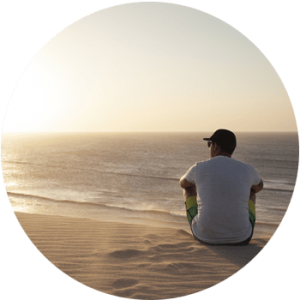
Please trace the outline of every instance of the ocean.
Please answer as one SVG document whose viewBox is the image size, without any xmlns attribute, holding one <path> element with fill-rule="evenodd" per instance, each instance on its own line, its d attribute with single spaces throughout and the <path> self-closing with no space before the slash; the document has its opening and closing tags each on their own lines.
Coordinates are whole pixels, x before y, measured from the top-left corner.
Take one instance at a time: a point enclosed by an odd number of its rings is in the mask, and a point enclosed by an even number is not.
<svg viewBox="0 0 300 300">
<path fill-rule="evenodd" d="M 95 219 L 107 222 L 119 222 L 145 224 L 175 228 L 187 228 L 188 224 L 186 219 L 181 188 L 178 184 L 179 179 L 195 162 L 209 159 L 209 150 L 202 137 L 209 137 L 211 133 L 199 132 L 197 133 L 4 133 L 2 137 L 2 146 L 1 151 L 3 176 L 8 196 L 14 211 Z M 264 181 L 264 190 L 257 195 L 256 205 L 257 223 L 279 225 L 287 210 L 294 190 L 298 166 L 298 133 L 236 133 L 238 145 L 233 155 L 234 159 L 253 164 Z"/>
</svg>

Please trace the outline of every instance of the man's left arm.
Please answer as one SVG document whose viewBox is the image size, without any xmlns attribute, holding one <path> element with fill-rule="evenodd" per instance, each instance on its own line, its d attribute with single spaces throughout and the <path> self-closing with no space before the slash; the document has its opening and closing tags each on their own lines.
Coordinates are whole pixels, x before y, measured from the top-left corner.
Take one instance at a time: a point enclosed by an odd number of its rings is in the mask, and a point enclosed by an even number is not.
<svg viewBox="0 0 300 300">
<path fill-rule="evenodd" d="M 255 185 L 252 185 L 251 188 L 251 192 L 257 193 L 260 192 L 263 188 L 263 182 L 264 181 L 260 180 L 259 184 Z"/>
</svg>

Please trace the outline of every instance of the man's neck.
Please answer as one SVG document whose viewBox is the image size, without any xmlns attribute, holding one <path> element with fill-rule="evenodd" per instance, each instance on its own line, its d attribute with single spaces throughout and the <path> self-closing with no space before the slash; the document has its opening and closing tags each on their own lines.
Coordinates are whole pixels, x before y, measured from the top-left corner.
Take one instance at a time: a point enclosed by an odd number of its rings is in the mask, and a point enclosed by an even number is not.
<svg viewBox="0 0 300 300">
<path fill-rule="evenodd" d="M 225 152 L 215 155 L 217 156 L 223 156 L 231 158 L 231 155 L 227 153 L 223 153 Z"/>
</svg>

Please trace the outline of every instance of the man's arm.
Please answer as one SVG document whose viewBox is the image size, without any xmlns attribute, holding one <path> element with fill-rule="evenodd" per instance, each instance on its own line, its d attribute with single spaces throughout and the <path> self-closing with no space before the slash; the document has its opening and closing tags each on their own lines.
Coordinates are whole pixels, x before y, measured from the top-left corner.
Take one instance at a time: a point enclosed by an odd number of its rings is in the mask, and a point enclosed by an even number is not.
<svg viewBox="0 0 300 300">
<path fill-rule="evenodd" d="M 185 175 L 179 180 L 179 186 L 180 184 L 181 188 L 185 189 L 187 188 L 194 187 L 196 186 L 192 183 L 186 180 Z"/>
<path fill-rule="evenodd" d="M 260 192 L 263 188 L 263 182 L 262 179 L 258 185 L 252 185 L 251 188 L 251 192 L 252 190 L 255 194 L 256 193 Z"/>
</svg>

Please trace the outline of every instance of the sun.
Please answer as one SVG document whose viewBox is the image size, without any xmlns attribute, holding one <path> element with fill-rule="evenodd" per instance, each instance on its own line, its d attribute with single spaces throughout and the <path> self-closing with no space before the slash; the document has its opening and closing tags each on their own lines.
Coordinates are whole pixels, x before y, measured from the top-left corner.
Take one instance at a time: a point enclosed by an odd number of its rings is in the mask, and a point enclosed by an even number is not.
<svg viewBox="0 0 300 300">
<path fill-rule="evenodd" d="M 59 128 L 59 125 L 66 111 L 66 106 L 65 102 L 68 97 L 61 87 L 63 84 L 59 77 L 51 72 L 51 67 L 46 66 L 37 60 L 33 60 L 24 71 L 13 92 L 8 105 L 4 121 L 3 132 L 34 132 L 47 131 L 51 126 L 54 130 L 55 127 Z M 52 126 L 56 124 L 58 126 Z"/>
</svg>

